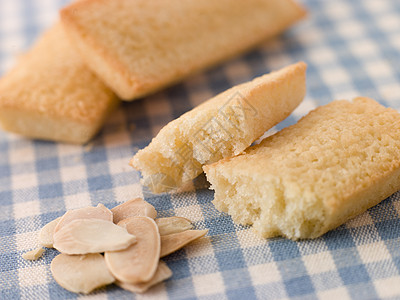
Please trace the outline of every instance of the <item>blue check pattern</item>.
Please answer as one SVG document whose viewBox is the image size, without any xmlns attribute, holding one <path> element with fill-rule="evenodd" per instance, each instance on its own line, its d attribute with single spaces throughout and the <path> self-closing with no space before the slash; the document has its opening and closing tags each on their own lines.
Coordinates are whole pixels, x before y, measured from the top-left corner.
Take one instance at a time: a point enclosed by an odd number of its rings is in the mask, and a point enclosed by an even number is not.
<svg viewBox="0 0 400 300">
<path fill-rule="evenodd" d="M 311 109 L 335 99 L 369 96 L 388 106 L 400 110 L 400 0 L 301 0 L 310 12 L 308 18 L 273 40 L 267 41 L 251 52 L 187 79 L 183 82 L 144 99 L 124 104 L 107 121 L 103 129 L 91 143 L 85 146 L 77 146 L 30 140 L 0 131 L 0 299 L 170 299 L 400 299 L 400 192 L 396 193 L 368 211 L 318 239 L 295 242 L 281 238 L 263 240 L 254 235 L 251 229 L 234 224 L 228 215 L 219 212 L 212 206 L 213 192 L 207 189 L 204 178 L 199 177 L 187 191 L 171 194 L 154 195 L 143 189 L 139 182 L 139 174 L 128 166 L 129 159 L 139 149 L 145 147 L 163 126 L 208 98 L 234 85 L 300 60 L 308 63 L 308 88 L 307 97 L 291 116 L 273 129 L 275 131 L 294 123 Z M 173 272 L 173 277 L 142 296 L 132 294 L 112 285 L 86 296 L 73 294 L 61 288 L 51 277 L 49 265 L 57 251 L 49 249 L 40 260 L 32 262 L 23 260 L 20 254 L 37 247 L 37 233 L 43 225 L 71 209 L 101 203 L 111 207 L 135 197 L 143 197 L 155 206 L 160 216 L 182 215 L 192 220 L 198 229 L 209 229 L 209 235 L 164 259 Z M 51 25 L 57 17 L 57 10 L 67 3 L 63 0 L 0 0 L 0 73 L 4 74 L 13 64 L 17 56 L 31 45 L 44 29 Z"/>
</svg>

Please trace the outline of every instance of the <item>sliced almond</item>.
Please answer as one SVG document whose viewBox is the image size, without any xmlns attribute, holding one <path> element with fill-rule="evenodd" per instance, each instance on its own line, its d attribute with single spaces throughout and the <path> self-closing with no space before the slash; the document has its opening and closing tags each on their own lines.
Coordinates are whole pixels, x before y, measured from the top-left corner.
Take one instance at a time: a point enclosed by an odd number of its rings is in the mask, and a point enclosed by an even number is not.
<svg viewBox="0 0 400 300">
<path fill-rule="evenodd" d="M 59 217 L 54 220 L 46 224 L 41 230 L 39 236 L 39 243 L 43 246 L 48 248 L 52 248 L 53 246 L 54 238 L 53 240 L 54 230 L 55 228 L 61 219 L 61 217 Z"/>
<path fill-rule="evenodd" d="M 140 198 L 136 198 L 127 201 L 111 209 L 114 216 L 114 223 L 118 224 L 122 220 L 130 217 L 139 216 L 146 216 L 155 219 L 157 215 L 157 213 L 155 209 L 152 205 Z"/>
<path fill-rule="evenodd" d="M 188 230 L 178 233 L 171 234 L 169 235 L 161 236 L 161 248 L 160 257 L 163 257 L 172 253 L 180 249 L 191 242 L 200 238 L 204 236 L 209 230 Z"/>
<path fill-rule="evenodd" d="M 126 290 L 136 293 L 143 293 L 153 286 L 171 277 L 172 276 L 172 272 L 169 268 L 165 262 L 161 261 L 160 260 L 156 271 L 154 275 L 151 279 L 151 280 L 147 282 L 134 284 L 132 283 L 127 283 L 119 281 L 116 282 L 117 285 Z"/>
<path fill-rule="evenodd" d="M 156 223 L 159 229 L 160 236 L 176 233 L 182 232 L 191 229 L 193 227 L 190 220 L 186 219 L 187 218 L 172 216 L 174 217 L 159 218 L 155 220 Z"/>
<path fill-rule="evenodd" d="M 69 291 L 77 293 L 84 293 L 86 294 L 97 288 L 114 282 L 115 280 L 109 271 L 105 263 L 104 258 L 101 254 L 96 253 L 94 254 L 78 255 L 70 256 L 72 255 L 60 254 L 55 257 L 51 263 L 51 271 L 54 278 L 58 284 Z"/>
<path fill-rule="evenodd" d="M 130 233 L 136 236 L 137 242 L 126 249 L 121 251 L 105 252 L 105 259 L 108 267 L 111 272 L 118 280 L 129 283 L 136 283 L 149 281 L 153 276 L 157 268 L 160 252 L 160 238 L 157 225 L 152 218 L 139 216 L 137 217 L 132 217 L 123 221 L 123 225 L 128 231 Z"/>
<path fill-rule="evenodd" d="M 42 256 L 42 255 L 45 251 L 46 250 L 41 247 L 27 252 L 23 254 L 22 253 L 22 257 L 26 260 L 36 260 Z"/>
<path fill-rule="evenodd" d="M 80 219 L 100 219 L 113 222 L 113 215 L 111 211 L 102 204 L 98 204 L 98 207 L 87 207 L 68 211 L 64 214 L 59 222 L 54 229 L 54 234 L 58 231 L 63 227 L 69 223 L 75 220 Z"/>
<path fill-rule="evenodd" d="M 78 219 L 70 222 L 54 234 L 54 248 L 65 254 L 75 254 L 98 253 L 108 251 L 120 250 L 126 248 L 136 241 L 136 237 L 130 234 L 125 228 L 118 226 L 111 222 L 99 219 Z"/>
</svg>

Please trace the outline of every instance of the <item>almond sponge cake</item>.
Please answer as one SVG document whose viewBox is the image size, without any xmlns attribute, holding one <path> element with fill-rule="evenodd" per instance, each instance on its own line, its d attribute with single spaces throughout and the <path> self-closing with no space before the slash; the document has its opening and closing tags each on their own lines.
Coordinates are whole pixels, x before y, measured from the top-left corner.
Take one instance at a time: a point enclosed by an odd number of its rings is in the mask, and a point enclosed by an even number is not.
<svg viewBox="0 0 400 300">
<path fill-rule="evenodd" d="M 0 125 L 6 130 L 32 138 L 75 143 L 85 143 L 95 134 L 101 126 L 108 112 L 119 103 L 113 92 L 100 81 L 83 63 L 79 55 L 72 47 L 60 23 L 58 23 L 45 33 L 37 42 L 30 51 L 21 57 L 14 68 L 0 79 Z"/>
<path fill-rule="evenodd" d="M 356 98 L 352 102 L 341 100 L 319 107 L 300 120 L 297 124 L 286 128 L 262 141 L 259 145 L 251 147 L 242 155 L 232 158 L 228 158 L 204 167 L 207 178 L 215 192 L 214 205 L 220 210 L 229 213 L 235 222 L 243 224 L 253 224 L 256 231 L 264 237 L 284 236 L 291 239 L 315 238 L 340 225 L 344 222 L 378 203 L 400 189 L 400 114 L 395 110 L 383 107 L 372 99 L 364 98 Z"/>
<path fill-rule="evenodd" d="M 131 165 L 142 172 L 144 178 L 143 183 L 156 193 L 163 192 L 176 188 L 193 179 L 202 173 L 202 165 L 218 161 L 223 158 L 239 154 L 249 146 L 269 129 L 287 117 L 298 105 L 302 100 L 306 91 L 306 63 L 300 62 L 271 73 L 261 76 L 249 82 L 238 85 L 208 100 L 165 126 L 151 142 L 147 147 L 137 152 L 131 161 Z"/>
<path fill-rule="evenodd" d="M 305 10 L 291 0 L 248 0 L 244 1 L 228 0 L 126 0 L 84 0 L 77 3 L 72 4 L 61 11 L 61 17 L 66 31 L 90 68 L 112 88 L 122 99 L 132 100 L 155 91 L 181 79 L 189 74 L 215 64 L 252 47 L 264 40 L 280 33 L 305 15 Z"/>
</svg>

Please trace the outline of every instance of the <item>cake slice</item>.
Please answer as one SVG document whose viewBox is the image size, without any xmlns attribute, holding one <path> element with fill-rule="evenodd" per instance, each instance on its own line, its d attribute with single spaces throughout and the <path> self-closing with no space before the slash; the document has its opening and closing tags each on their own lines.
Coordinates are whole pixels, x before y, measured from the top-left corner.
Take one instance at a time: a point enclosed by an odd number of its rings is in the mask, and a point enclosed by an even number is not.
<svg viewBox="0 0 400 300">
<path fill-rule="evenodd" d="M 300 62 L 234 87 L 208 100 L 165 126 L 151 142 L 147 147 L 139 151 L 131 160 L 131 165 L 142 172 L 144 179 L 143 183 L 156 193 L 163 192 L 176 188 L 193 179 L 202 173 L 202 165 L 211 163 L 233 155 L 238 155 L 269 129 L 287 117 L 298 105 L 302 100 L 306 91 L 306 63 Z"/>
<path fill-rule="evenodd" d="M 297 123 L 263 140 L 259 145 L 249 148 L 244 155 L 226 159 L 204 167 L 207 178 L 215 192 L 214 204 L 220 210 L 229 213 L 235 222 L 242 224 L 253 224 L 256 231 L 263 237 L 285 236 L 291 239 L 315 238 L 340 225 L 344 222 L 378 203 L 400 189 L 400 114 L 395 110 L 383 107 L 372 99 L 364 98 L 357 98 L 352 101 L 334 101 L 311 112 Z"/>
<path fill-rule="evenodd" d="M 58 23 L 45 33 L 28 53 L 24 54 L 13 69 L 0 79 L 0 125 L 6 130 L 33 138 L 74 143 L 85 143 L 98 131 L 110 110 L 116 106 L 119 102 L 112 91 L 101 82 L 83 63 L 79 55 L 71 46 L 60 23 Z"/>
<path fill-rule="evenodd" d="M 280 33 L 305 15 L 305 10 L 291 0 L 248 0 L 244 1 L 222 0 L 115 0 L 111 1 L 99 0 L 85 0 L 70 5 L 61 11 L 61 18 L 70 37 L 90 68 L 112 88 L 122 99 L 131 100 L 150 93 L 181 79 L 189 74 L 210 66 L 246 50 L 266 39 Z"/>
</svg>

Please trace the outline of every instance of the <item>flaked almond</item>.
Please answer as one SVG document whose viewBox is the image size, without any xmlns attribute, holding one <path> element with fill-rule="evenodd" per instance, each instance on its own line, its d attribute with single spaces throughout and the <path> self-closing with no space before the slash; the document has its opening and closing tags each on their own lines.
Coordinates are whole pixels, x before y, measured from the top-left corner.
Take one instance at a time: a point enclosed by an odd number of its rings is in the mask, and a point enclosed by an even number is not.
<svg viewBox="0 0 400 300">
<path fill-rule="evenodd" d="M 75 220 L 82 219 L 99 219 L 107 221 L 113 221 L 113 215 L 111 211 L 102 204 L 98 204 L 97 207 L 87 207 L 68 211 L 64 214 L 59 222 L 54 229 L 54 234 L 58 231 L 63 227 L 69 223 Z"/>
<path fill-rule="evenodd" d="M 54 239 L 53 238 L 55 228 L 61 219 L 61 217 L 59 217 L 54 220 L 46 224 L 41 230 L 39 236 L 39 243 L 43 246 L 48 248 L 52 248 L 53 246 Z"/>
<path fill-rule="evenodd" d="M 157 215 L 157 213 L 155 209 L 152 205 L 140 198 L 136 198 L 127 201 L 111 209 L 114 217 L 114 223 L 118 224 L 121 220 L 132 217 L 137 216 L 146 216 L 155 219 Z"/>
<path fill-rule="evenodd" d="M 26 260 L 36 260 L 40 258 L 46 250 L 41 247 L 27 252 L 23 254 L 22 253 L 22 257 Z"/>
<path fill-rule="evenodd" d="M 204 236 L 209 230 L 188 230 L 183 232 L 167 235 L 161 236 L 161 248 L 160 257 L 163 257 L 172 253 L 180 249 L 191 242 L 200 238 Z"/>
<path fill-rule="evenodd" d="M 93 254 L 79 255 L 72 255 L 60 254 L 54 258 L 51 264 L 51 271 L 54 278 L 58 284 L 69 291 L 76 293 L 84 293 L 86 294 L 97 288 L 114 282 L 115 280 L 109 271 L 105 263 L 104 257 L 100 254 L 94 252 Z"/>
<path fill-rule="evenodd" d="M 70 222 L 54 234 L 54 248 L 65 254 L 75 254 L 98 253 L 108 251 L 120 250 L 126 248 L 136 241 L 136 237 L 130 234 L 126 229 L 111 222 L 99 219 L 78 219 Z"/>
<path fill-rule="evenodd" d="M 147 282 L 134 284 L 132 283 L 127 283 L 119 281 L 116 282 L 117 285 L 126 290 L 136 293 L 143 293 L 153 286 L 171 277 L 172 276 L 172 272 L 169 268 L 165 262 L 161 261 L 160 260 L 156 271 L 153 277 Z"/>
<path fill-rule="evenodd" d="M 191 229 L 193 227 L 190 220 L 186 219 L 187 218 L 172 216 L 174 217 L 159 218 L 155 220 L 156 223 L 159 229 L 160 236 L 176 233 L 182 232 Z"/>
<path fill-rule="evenodd" d="M 152 218 L 138 216 L 123 220 L 123 225 L 127 230 L 130 233 L 136 236 L 137 242 L 126 249 L 121 251 L 105 252 L 105 259 L 108 267 L 114 277 L 121 281 L 129 283 L 136 283 L 149 281 L 153 277 L 158 265 L 160 250 L 160 238 L 157 225 Z"/>
</svg>

